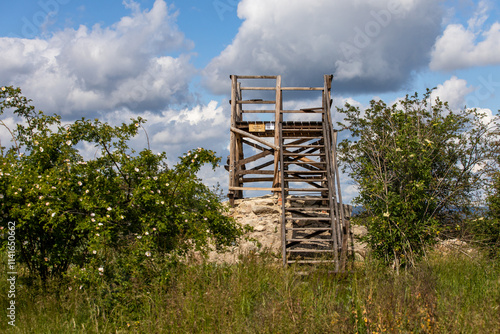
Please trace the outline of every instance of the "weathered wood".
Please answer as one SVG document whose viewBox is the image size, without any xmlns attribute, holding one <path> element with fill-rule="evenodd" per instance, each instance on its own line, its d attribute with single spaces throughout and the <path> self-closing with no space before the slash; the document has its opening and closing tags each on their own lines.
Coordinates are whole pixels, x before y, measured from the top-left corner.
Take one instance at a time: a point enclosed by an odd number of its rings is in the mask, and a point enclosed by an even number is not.
<svg viewBox="0 0 500 334">
<path fill-rule="evenodd" d="M 260 76 L 242 75 L 236 75 L 235 77 L 239 79 L 276 79 L 277 76 Z"/>
<path fill-rule="evenodd" d="M 275 101 L 269 100 L 237 100 L 236 103 L 239 104 L 275 104 Z"/>
<path fill-rule="evenodd" d="M 241 90 L 274 90 L 277 88 L 273 87 L 241 87 Z"/>
<path fill-rule="evenodd" d="M 321 87 L 283 87 L 282 90 L 287 91 L 321 91 L 324 89 Z"/>
<path fill-rule="evenodd" d="M 237 93 L 231 95 L 231 140 L 237 141 L 237 145 L 230 144 L 233 161 L 231 165 L 234 179 L 229 188 L 229 196 L 242 197 L 244 191 L 265 191 L 280 192 L 282 200 L 281 232 L 282 238 L 282 255 L 284 265 L 295 262 L 308 263 L 334 262 L 336 272 L 344 271 L 347 251 L 346 238 L 348 222 L 344 215 L 336 156 L 336 137 L 331 118 L 331 89 L 332 75 L 324 75 L 324 87 L 281 87 L 281 76 L 230 76 L 233 81 L 232 87 Z M 284 91 L 301 91 L 322 92 L 322 107 L 303 108 L 298 110 L 283 110 L 283 95 Z M 237 79 L 275 79 L 275 87 L 265 83 L 260 85 L 242 84 Z M 246 114 L 253 114 L 255 120 L 260 115 L 275 113 L 274 122 L 270 122 L 268 118 L 254 122 L 243 120 Z M 249 99 L 241 95 L 243 91 L 263 92 L 264 99 Z M 318 114 L 316 121 L 299 121 L 300 114 Z M 316 222 L 323 227 L 297 227 L 300 222 Z M 259 151 L 248 157 L 244 157 L 242 149 L 250 147 Z M 312 255 L 330 253 L 330 258 L 310 259 L 308 253 Z M 272 187 L 245 187 L 250 183 L 269 184 L 272 181 Z M 293 121 L 283 122 L 284 114 L 298 114 Z M 275 101 L 269 100 L 268 92 L 275 91 Z M 261 104 L 263 107 L 256 106 L 246 110 L 243 106 Z M 260 165 L 247 169 L 248 164 L 256 162 Z M 293 258 L 293 254 L 301 256 L 300 260 Z M 274 104 L 274 109 L 263 105 Z M 307 196 L 291 196 L 295 193 Z M 314 248 L 314 243 L 319 243 L 318 247 Z"/>
<path fill-rule="evenodd" d="M 276 80 L 276 88 L 275 93 L 276 91 L 275 102 L 276 100 L 275 108 L 275 130 L 274 143 L 278 148 L 281 144 L 282 128 L 282 117 L 280 112 L 282 108 L 281 103 L 282 97 L 281 92 L 281 76 L 278 76 Z M 274 174 L 273 187 L 276 188 L 280 186 L 281 182 L 280 180 L 279 167 L 281 150 L 275 150 L 274 155 Z"/>
<path fill-rule="evenodd" d="M 242 178 L 242 182 L 245 183 L 265 182 L 269 182 L 273 181 L 274 178 L 272 177 L 264 177 L 262 178 Z"/>
<path fill-rule="evenodd" d="M 256 170 L 250 169 L 252 170 L 241 170 L 236 173 L 239 175 L 273 175 L 275 171 L 271 170 Z"/>
<path fill-rule="evenodd" d="M 279 148 L 273 144 L 258 137 L 248 132 L 238 129 L 234 126 L 231 126 L 230 130 L 243 136 L 246 137 L 250 138 L 260 143 L 268 146 L 276 150 L 280 149 Z"/>
<path fill-rule="evenodd" d="M 275 113 L 275 110 L 242 110 L 242 113 Z"/>
<path fill-rule="evenodd" d="M 253 191 L 279 191 L 282 189 L 280 188 L 261 187 L 229 187 L 229 190 L 234 190 Z"/>
<path fill-rule="evenodd" d="M 243 159 L 239 160 L 236 165 L 236 166 L 240 166 L 250 163 L 267 156 L 272 154 L 272 151 L 268 150 L 263 152 L 262 152 L 250 157 Z"/>
</svg>

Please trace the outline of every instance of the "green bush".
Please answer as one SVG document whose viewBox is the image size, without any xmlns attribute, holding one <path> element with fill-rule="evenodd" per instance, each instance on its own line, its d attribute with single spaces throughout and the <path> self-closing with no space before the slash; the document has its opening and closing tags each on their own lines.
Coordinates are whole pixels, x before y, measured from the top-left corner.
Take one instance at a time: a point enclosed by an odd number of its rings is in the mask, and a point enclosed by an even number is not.
<svg viewBox="0 0 500 334">
<path fill-rule="evenodd" d="M 204 185 L 196 175 L 203 164 L 210 164 L 214 169 L 220 160 L 213 151 L 200 148 L 188 152 L 172 167 L 167 166 L 165 153 L 154 154 L 149 148 L 138 152 L 129 148 L 128 140 L 136 135 L 144 122 L 142 118 L 134 119 L 129 124 L 113 127 L 98 120 L 82 119 L 70 124 L 62 124 L 60 115 L 49 116 L 35 110 L 17 88 L 2 87 L 0 93 L 0 117 L 7 111 L 23 120 L 12 130 L 2 121 L 2 125 L 11 132 L 14 145 L 10 148 L 1 147 L 0 166 L 1 227 L 5 232 L 8 221 L 16 223 L 16 247 L 19 261 L 26 264 L 30 273 L 45 280 L 52 276 L 61 276 L 72 265 L 83 268 L 97 276 L 116 274 L 116 267 L 110 267 L 113 258 L 118 259 L 121 251 L 129 263 L 155 271 L 154 263 L 192 249 L 203 251 L 213 244 L 220 248 L 230 244 L 243 233 L 232 218 L 226 216 L 217 192 Z M 96 147 L 95 158 L 84 160 L 77 147 Z M 0 240 L 2 248 L 6 248 L 6 233 Z"/>
<path fill-rule="evenodd" d="M 481 189 L 484 170 L 478 167 L 488 159 L 489 145 L 489 126 L 485 121 L 485 115 L 471 108 L 457 113 L 450 110 L 447 104 L 438 99 L 431 105 L 429 89 L 422 100 L 416 94 L 390 106 L 381 101 L 372 101 L 364 113 L 357 107 L 348 104 L 338 111 L 345 114 L 345 122 L 338 124 L 351 132 L 352 138 L 343 140 L 339 146 L 340 159 L 350 176 L 359 187 L 359 195 L 354 202 L 366 209 L 363 219 L 368 229 L 367 242 L 377 257 L 396 266 L 413 265 L 424 253 L 426 246 L 432 245 L 441 234 L 450 233 L 459 228 L 472 209 L 474 195 Z"/>
</svg>

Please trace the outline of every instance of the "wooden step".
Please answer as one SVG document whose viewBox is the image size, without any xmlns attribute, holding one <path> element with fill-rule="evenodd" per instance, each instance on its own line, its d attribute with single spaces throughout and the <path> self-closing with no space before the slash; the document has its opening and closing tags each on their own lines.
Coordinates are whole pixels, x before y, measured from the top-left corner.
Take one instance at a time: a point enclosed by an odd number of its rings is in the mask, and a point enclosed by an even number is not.
<svg viewBox="0 0 500 334">
<path fill-rule="evenodd" d="M 333 249 L 329 250 L 331 249 L 326 250 L 324 249 L 287 249 L 286 252 L 289 253 L 333 253 L 334 251 Z"/>
<path fill-rule="evenodd" d="M 309 201 L 328 201 L 329 199 L 325 197 L 309 197 L 305 196 L 307 197 L 293 197 L 287 198 L 284 200 L 294 201 L 298 201 L 302 200 Z"/>
<path fill-rule="evenodd" d="M 282 146 L 285 148 L 291 147 L 302 148 L 322 148 L 326 146 L 324 145 L 312 145 L 314 144 L 309 145 L 291 144 L 283 144 Z"/>
<path fill-rule="evenodd" d="M 296 239 L 287 239 L 287 242 L 304 242 L 308 241 L 319 242 L 332 242 L 335 240 L 331 239 L 324 239 L 302 238 L 298 238 L 300 239 L 294 238 Z"/>
<path fill-rule="evenodd" d="M 331 209 L 328 207 L 287 207 L 286 206 L 285 211 L 289 212 L 294 211 L 301 211 L 299 210 L 308 211 L 328 211 Z"/>
<path fill-rule="evenodd" d="M 284 188 L 285 190 L 290 191 L 299 191 L 306 192 L 323 191 L 328 191 L 328 188 Z"/>
<path fill-rule="evenodd" d="M 286 228 L 286 231 L 330 231 L 333 229 L 330 227 L 297 227 L 293 228 Z"/>
<path fill-rule="evenodd" d="M 334 263 L 338 261 L 334 260 L 287 260 L 287 263 L 307 264 L 315 264 L 330 263 Z"/>
<path fill-rule="evenodd" d="M 326 162 L 316 161 L 301 161 L 297 160 L 291 161 L 286 160 L 285 159 L 284 164 L 291 164 L 302 165 L 306 165 L 317 164 L 326 165 Z M 321 171 L 323 171 L 322 169 Z"/>
<path fill-rule="evenodd" d="M 305 179 L 297 178 L 285 178 L 284 180 L 287 182 L 321 182 L 325 181 L 326 183 L 327 179 L 325 178 L 309 178 L 311 179 L 303 178 Z"/>
<path fill-rule="evenodd" d="M 286 217 L 285 220 L 290 221 L 331 221 L 331 218 L 329 217 Z"/>
</svg>

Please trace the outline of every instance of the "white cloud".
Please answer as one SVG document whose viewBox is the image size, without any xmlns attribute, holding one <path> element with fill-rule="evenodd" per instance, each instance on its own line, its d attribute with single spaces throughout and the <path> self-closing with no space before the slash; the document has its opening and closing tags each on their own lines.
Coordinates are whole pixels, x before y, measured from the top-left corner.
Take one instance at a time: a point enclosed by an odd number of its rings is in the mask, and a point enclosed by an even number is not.
<svg viewBox="0 0 500 334">
<path fill-rule="evenodd" d="M 464 108 L 466 104 L 466 96 L 475 90 L 473 87 L 467 87 L 467 80 L 456 78 L 458 77 L 454 76 L 443 83 L 438 85 L 431 95 L 431 100 L 434 101 L 438 97 L 442 102 L 447 102 L 452 110 L 459 110 Z"/>
<path fill-rule="evenodd" d="M 204 69 L 205 85 L 215 93 L 226 93 L 229 89 L 228 74 L 250 75 L 279 74 L 283 75 L 285 85 L 322 85 L 322 74 L 334 73 L 338 92 L 383 91 L 398 89 L 411 77 L 411 73 L 429 63 L 428 55 L 440 30 L 441 8 L 438 2 L 429 0 L 401 0 L 397 1 L 367 0 L 340 0 L 336 1 L 324 0 L 301 1 L 297 0 L 242 0 L 238 7 L 238 16 L 244 21 L 232 43 Z"/>
<path fill-rule="evenodd" d="M 186 40 L 175 24 L 176 13 L 171 13 L 164 0 L 156 0 L 151 10 L 141 11 L 135 2 L 127 2 L 126 6 L 132 10 L 131 16 L 124 17 L 117 23 L 109 27 L 94 26 L 90 28 L 81 25 L 77 30 L 69 29 L 57 32 L 47 40 L 11 38 L 0 38 L 0 77 L 4 84 L 20 86 L 24 94 L 31 97 L 37 106 L 46 111 L 65 115 L 86 114 L 97 111 L 107 111 L 122 107 L 138 110 L 142 109 L 161 110 L 167 105 L 183 104 L 192 100 L 188 85 L 196 71 L 186 54 L 176 57 L 165 55 L 172 52 L 187 51 L 192 47 L 192 42 Z"/>
<path fill-rule="evenodd" d="M 487 29 L 484 27 L 487 16 L 488 7 L 485 1 L 480 1 L 478 8 L 471 19 L 469 19 L 467 28 L 460 24 L 452 24 L 448 25 L 442 35 L 438 38 L 432 51 L 432 58 L 429 66 L 433 70 L 452 70 L 477 66 L 497 65 L 500 64 L 500 24 L 497 20 Z"/>
</svg>

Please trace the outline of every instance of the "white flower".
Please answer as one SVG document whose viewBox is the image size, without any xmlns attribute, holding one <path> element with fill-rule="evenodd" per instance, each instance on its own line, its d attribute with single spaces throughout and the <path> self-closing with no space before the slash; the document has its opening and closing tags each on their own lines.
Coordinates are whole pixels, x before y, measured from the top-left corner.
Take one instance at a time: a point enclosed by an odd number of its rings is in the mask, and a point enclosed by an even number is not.
<svg viewBox="0 0 500 334">
<path fill-rule="evenodd" d="M 51 214 L 51 217 L 53 217 L 57 214 L 55 212 Z"/>
<path fill-rule="evenodd" d="M 85 192 L 85 193 L 89 193 L 89 192 L 88 188 Z"/>
<path fill-rule="evenodd" d="M 113 209 L 110 207 L 108 207 L 107 210 L 110 211 Z"/>
<path fill-rule="evenodd" d="M 91 213 L 90 215 L 91 217 L 95 217 L 95 213 Z"/>
<path fill-rule="evenodd" d="M 45 205 L 48 206 L 51 204 L 48 202 L 46 202 Z"/>
<path fill-rule="evenodd" d="M 389 217 L 390 215 L 390 213 L 388 212 L 386 212 L 382 215 L 385 217 Z"/>
<path fill-rule="evenodd" d="M 120 217 L 123 221 L 124 217 L 122 214 Z"/>
<path fill-rule="evenodd" d="M 154 231 L 156 231 L 156 228 L 151 229 Z"/>
<path fill-rule="evenodd" d="M 4 87 L 2 87 L 1 90 L 4 91 L 7 89 Z"/>
<path fill-rule="evenodd" d="M 102 223 L 98 223 L 98 226 L 102 226 L 104 224 Z"/>
<path fill-rule="evenodd" d="M 40 147 L 40 152 L 43 152 L 44 151 L 42 147 Z"/>
<path fill-rule="evenodd" d="M 161 201 L 161 204 L 164 205 L 166 203 L 163 201 Z"/>
<path fill-rule="evenodd" d="M 93 218 L 90 219 L 92 220 L 90 221 L 95 222 L 95 219 Z"/>
<path fill-rule="evenodd" d="M 96 236 L 99 237 L 101 235 L 97 233 L 96 232 Z"/>
<path fill-rule="evenodd" d="M 141 239 L 143 237 L 139 235 L 139 236 L 136 237 L 139 239 Z"/>
<path fill-rule="evenodd" d="M 157 180 L 159 178 L 155 176 L 155 177 L 152 178 L 155 180 Z"/>
<path fill-rule="evenodd" d="M 94 254 L 97 254 L 97 251 L 95 250 L 94 249 L 92 253 Z"/>
<path fill-rule="evenodd" d="M 152 256 L 151 255 L 151 252 L 147 251 L 146 253 L 145 251 L 145 255 L 148 257 Z"/>
<path fill-rule="evenodd" d="M 104 268 L 103 267 L 99 267 L 98 270 L 100 272 L 104 272 Z"/>
<path fill-rule="evenodd" d="M 145 235 L 149 235 L 149 232 L 145 232 Z"/>
<path fill-rule="evenodd" d="M 82 186 L 82 182 L 80 181 L 78 181 L 78 185 L 81 186 Z"/>
<path fill-rule="evenodd" d="M 69 141 L 66 141 L 66 144 L 69 146 L 71 146 L 72 143 L 71 140 L 67 140 Z"/>
<path fill-rule="evenodd" d="M 0 199 L 3 199 L 4 197 L 4 195 L 2 194 L 0 194 Z"/>
<path fill-rule="evenodd" d="M 138 127 L 139 127 L 139 123 L 135 123 L 135 126 Z"/>
<path fill-rule="evenodd" d="M 136 166 L 135 171 L 138 172 L 139 172 L 139 170 Z"/>
</svg>

